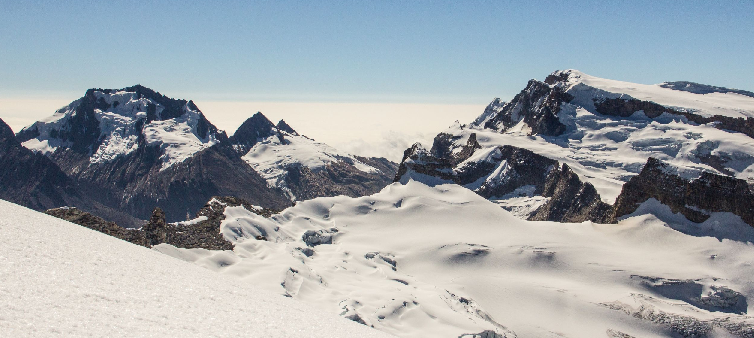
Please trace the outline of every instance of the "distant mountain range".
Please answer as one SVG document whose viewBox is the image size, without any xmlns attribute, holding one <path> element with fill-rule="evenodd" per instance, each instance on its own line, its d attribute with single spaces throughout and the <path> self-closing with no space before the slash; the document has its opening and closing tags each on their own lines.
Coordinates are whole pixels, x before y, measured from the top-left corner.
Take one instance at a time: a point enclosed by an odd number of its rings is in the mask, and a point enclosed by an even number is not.
<svg viewBox="0 0 754 338">
<path fill-rule="evenodd" d="M 339 195 L 359 196 L 376 192 L 389 183 L 395 174 L 396 164 L 382 158 L 368 158 L 352 156 L 299 134 L 282 120 L 276 126 L 260 113 L 253 115 L 229 138 L 209 121 L 192 101 L 169 98 L 144 86 L 138 85 L 121 89 L 91 89 L 81 98 L 55 112 L 51 117 L 37 122 L 14 135 L 3 122 L 2 146 L 9 150 L 1 154 L 17 167 L 2 168 L 2 198 L 41 210 L 64 206 L 76 206 L 122 225 L 137 227 L 150 217 L 155 206 L 161 208 L 169 221 L 183 220 L 193 215 L 214 196 L 234 196 L 267 208 L 282 209 L 293 204 L 296 200 Z"/>
</svg>

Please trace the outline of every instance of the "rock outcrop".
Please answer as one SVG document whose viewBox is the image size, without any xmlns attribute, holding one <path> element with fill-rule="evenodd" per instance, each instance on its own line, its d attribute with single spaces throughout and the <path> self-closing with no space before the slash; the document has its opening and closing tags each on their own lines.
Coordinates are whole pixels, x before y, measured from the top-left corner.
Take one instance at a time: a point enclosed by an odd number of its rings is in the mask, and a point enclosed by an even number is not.
<svg viewBox="0 0 754 338">
<path fill-rule="evenodd" d="M 643 201 L 653 198 L 668 206 L 675 213 L 681 213 L 692 222 L 701 223 L 708 219 L 710 212 L 730 212 L 739 216 L 749 225 L 754 226 L 754 196 L 746 181 L 726 176 L 705 172 L 697 179 L 686 179 L 677 174 L 670 165 L 650 157 L 639 175 L 632 178 L 624 186 L 614 205 L 613 219 L 633 213 Z"/>
<path fill-rule="evenodd" d="M 410 179 L 416 179 L 428 183 L 455 183 L 471 189 L 481 196 L 492 199 L 512 194 L 530 196 L 542 196 L 550 199 L 529 216 L 529 220 L 542 220 L 564 222 L 580 222 L 588 220 L 602 223 L 610 221 L 610 205 L 602 202 L 599 194 L 590 183 L 581 181 L 578 176 L 565 164 L 560 165 L 558 161 L 539 155 L 527 149 L 506 145 L 481 150 L 474 133 L 470 134 L 464 146 L 455 146 L 462 143 L 460 139 L 448 134 L 441 133 L 436 137 L 432 148 L 428 151 L 417 144 L 405 152 L 395 181 L 404 182 Z M 477 150 L 483 153 L 477 155 Z"/>
<path fill-rule="evenodd" d="M 551 170 L 545 182 L 542 196 L 550 198 L 547 203 L 537 209 L 529 219 L 537 221 L 547 221 L 570 222 L 576 223 L 586 221 L 591 221 L 599 223 L 608 223 L 612 222 L 610 205 L 602 201 L 599 194 L 592 184 L 581 181 L 577 175 L 564 163 L 561 167 Z"/>
<path fill-rule="evenodd" d="M 139 229 L 126 229 L 113 222 L 108 221 L 79 209 L 66 207 L 47 210 L 48 214 L 141 246 L 150 247 L 163 243 L 182 248 L 201 248 L 211 250 L 233 250 L 233 244 L 225 239 L 220 232 L 220 226 L 225 217 L 224 212 L 227 207 L 241 206 L 253 213 L 268 217 L 278 212 L 277 210 L 257 207 L 245 200 L 234 197 L 214 197 L 199 210 L 193 220 L 182 222 L 170 223 L 166 222 L 165 213 L 159 207 L 154 209 L 149 221 Z"/>
<path fill-rule="evenodd" d="M 70 207 L 63 207 L 50 209 L 45 211 L 46 214 L 77 224 L 93 230 L 98 231 L 117 238 L 139 245 L 148 247 L 150 246 L 144 232 L 138 229 L 130 229 L 120 226 L 114 222 L 107 221 L 102 218 L 76 208 Z"/>
</svg>

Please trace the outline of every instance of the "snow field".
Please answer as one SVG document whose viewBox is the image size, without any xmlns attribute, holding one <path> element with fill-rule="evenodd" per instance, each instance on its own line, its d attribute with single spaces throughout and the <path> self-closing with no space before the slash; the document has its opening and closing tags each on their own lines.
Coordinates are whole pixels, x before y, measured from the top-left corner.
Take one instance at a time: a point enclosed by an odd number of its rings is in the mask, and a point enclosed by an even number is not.
<svg viewBox="0 0 754 338">
<path fill-rule="evenodd" d="M 0 335 L 7 337 L 77 336 L 122 337 L 384 337 L 388 335 L 334 315 L 320 313 L 315 307 L 264 291 L 237 278 L 220 275 L 202 268 L 61 220 L 0 200 L 3 216 L 0 220 L 0 271 Z"/>
<path fill-rule="evenodd" d="M 682 292 L 667 292 L 647 281 L 681 281 L 681 285 L 699 286 L 699 296 L 707 297 L 709 291 L 722 286 L 738 292 L 749 300 L 754 295 L 751 258 L 754 257 L 754 245 L 728 239 L 707 237 L 716 233 L 710 224 L 699 226 L 707 229 L 690 236 L 672 228 L 682 229 L 695 224 L 668 224 L 656 216 L 644 215 L 624 219 L 617 226 L 590 223 L 567 224 L 523 221 L 491 202 L 456 184 L 429 187 L 411 180 L 406 185 L 391 184 L 380 193 L 360 198 L 326 197 L 302 202 L 269 219 L 249 214 L 240 226 L 237 217 L 222 226 L 227 238 L 237 244 L 233 252 L 176 248 L 161 244 L 157 250 L 270 290 L 310 303 L 323 311 L 359 320 L 398 337 L 457 337 L 462 334 L 493 330 L 511 337 L 603 337 L 609 329 L 639 337 L 671 336 L 670 328 L 629 314 L 630 310 L 640 308 L 669 316 L 694 317 L 696 321 L 727 320 L 750 325 L 754 322 L 749 316 L 694 307 L 688 303 L 694 301 Z M 229 227 L 264 229 L 278 234 L 268 233 L 268 242 L 249 236 L 227 237 Z M 730 214 L 717 215 L 716 221 L 729 223 L 751 236 L 754 231 Z M 302 238 L 313 232 L 333 243 L 310 246 Z M 712 331 L 722 334 L 721 327 Z"/>
</svg>

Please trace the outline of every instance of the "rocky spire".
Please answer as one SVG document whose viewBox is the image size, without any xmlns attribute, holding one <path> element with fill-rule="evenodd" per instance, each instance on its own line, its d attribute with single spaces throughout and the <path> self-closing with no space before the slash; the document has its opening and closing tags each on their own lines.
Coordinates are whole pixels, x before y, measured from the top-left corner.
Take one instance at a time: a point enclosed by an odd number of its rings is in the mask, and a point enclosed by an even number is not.
<svg viewBox="0 0 754 338">
<path fill-rule="evenodd" d="M 298 136 L 299 134 L 282 119 L 281 119 L 276 126 L 278 130 L 286 132 L 290 134 Z"/>
<path fill-rule="evenodd" d="M 251 148 L 260 140 L 266 138 L 275 134 L 275 125 L 260 112 L 258 112 L 246 120 L 235 132 L 229 139 L 232 145 L 242 148 L 244 152 Z"/>
</svg>

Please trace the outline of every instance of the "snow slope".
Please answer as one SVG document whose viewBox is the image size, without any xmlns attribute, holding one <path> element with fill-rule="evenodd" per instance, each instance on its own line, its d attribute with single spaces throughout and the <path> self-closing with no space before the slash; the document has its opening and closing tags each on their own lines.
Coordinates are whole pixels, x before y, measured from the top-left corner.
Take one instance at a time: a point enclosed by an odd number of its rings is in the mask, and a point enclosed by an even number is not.
<svg viewBox="0 0 754 338">
<path fill-rule="evenodd" d="M 587 96 L 591 98 L 594 94 L 594 88 L 603 91 L 602 95 L 609 97 L 633 98 L 646 101 L 651 101 L 667 107 L 675 108 L 707 117 L 718 115 L 733 117 L 754 117 L 754 97 L 744 95 L 732 92 L 716 92 L 704 94 L 697 94 L 692 92 L 672 89 L 663 84 L 647 85 L 600 78 L 589 75 L 579 71 L 571 69 L 552 73 L 557 76 L 563 74 L 568 74 L 567 92 L 575 94 L 577 101 L 581 97 Z M 580 91 L 589 92 L 584 95 L 578 95 Z"/>
<path fill-rule="evenodd" d="M 469 190 L 456 185 L 427 186 L 412 180 L 405 185 L 394 183 L 375 195 L 358 198 L 339 196 L 304 201 L 268 219 L 237 208 L 228 210 L 220 231 L 235 244 L 233 252 L 175 248 L 164 244 L 155 249 L 272 291 L 303 300 L 327 312 L 353 319 L 400 337 L 453 337 L 490 330 L 506 337 L 624 337 L 655 337 L 678 336 L 683 332 L 715 337 L 743 331 L 753 332 L 754 319 L 745 313 L 752 310 L 751 300 L 754 293 L 753 243 L 713 237 L 721 227 L 738 229 L 740 238 L 754 238 L 754 230 L 732 214 L 719 213 L 702 225 L 691 224 L 665 211 L 667 223 L 654 215 L 629 216 L 616 225 L 581 223 L 525 222 Z M 649 204 L 643 207 L 662 211 L 663 206 Z"/>
<path fill-rule="evenodd" d="M 151 336 L 164 337 L 387 337 L 383 333 L 332 315 L 319 313 L 314 307 L 261 290 L 235 278 L 220 275 L 158 253 L 4 201 L 0 201 L 0 284 L 0 335 L 6 337 L 78 336 L 121 337 Z"/>
<path fill-rule="evenodd" d="M 367 173 L 377 173 L 377 169 L 361 162 L 352 155 L 342 152 L 328 145 L 300 135 L 275 128 L 273 135 L 266 138 L 257 143 L 242 157 L 250 166 L 267 180 L 270 186 L 280 188 L 289 193 L 289 197 L 295 201 L 297 197 L 292 195 L 284 182 L 287 174 L 287 168 L 294 166 L 304 166 L 313 171 L 317 171 L 334 162 L 342 161 L 351 165 L 357 170 Z"/>
</svg>

